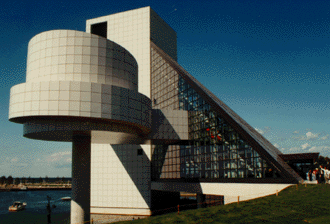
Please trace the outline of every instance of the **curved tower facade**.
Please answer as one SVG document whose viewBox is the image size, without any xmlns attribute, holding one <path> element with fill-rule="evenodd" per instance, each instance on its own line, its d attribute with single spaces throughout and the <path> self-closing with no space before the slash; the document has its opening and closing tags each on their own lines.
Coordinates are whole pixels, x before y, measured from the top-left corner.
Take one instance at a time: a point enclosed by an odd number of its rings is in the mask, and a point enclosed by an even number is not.
<svg viewBox="0 0 330 224">
<path fill-rule="evenodd" d="M 55 30 L 41 33 L 32 38 L 29 44 L 28 53 L 26 83 L 19 84 L 11 88 L 11 96 L 9 112 L 10 121 L 24 124 L 24 136 L 35 139 L 58 141 L 72 141 L 72 136 L 78 133 L 93 134 L 93 142 L 102 141 L 115 144 L 129 142 L 130 138 L 136 139 L 141 136 L 141 142 L 151 129 L 150 116 L 150 99 L 137 91 L 138 87 L 138 68 L 136 60 L 129 52 L 119 45 L 105 38 L 95 35 L 77 31 L 67 30 Z M 112 138 L 101 132 L 105 131 L 114 134 Z M 102 136 L 107 139 L 102 140 L 97 138 Z M 51 124 L 49 120 L 57 120 Z M 121 137 L 118 133 L 123 133 Z"/>
<path fill-rule="evenodd" d="M 72 223 L 81 223 L 90 219 L 91 144 L 116 144 L 143 143 L 146 139 L 151 130 L 151 102 L 149 98 L 138 92 L 138 69 L 137 62 L 131 54 L 118 44 L 99 36 L 83 32 L 68 30 L 55 30 L 41 33 L 32 38 L 29 44 L 28 53 L 26 83 L 16 85 L 11 88 L 11 93 L 9 112 L 9 120 L 24 125 L 24 136 L 33 139 L 56 141 L 68 141 L 73 142 L 72 163 L 72 190 L 71 217 Z"/>
</svg>

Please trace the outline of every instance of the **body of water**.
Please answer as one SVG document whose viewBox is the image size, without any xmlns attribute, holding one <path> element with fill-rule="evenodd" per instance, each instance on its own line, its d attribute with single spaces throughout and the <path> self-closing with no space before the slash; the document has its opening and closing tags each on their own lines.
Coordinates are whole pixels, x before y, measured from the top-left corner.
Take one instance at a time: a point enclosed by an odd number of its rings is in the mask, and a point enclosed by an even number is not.
<svg viewBox="0 0 330 224">
<path fill-rule="evenodd" d="M 70 214 L 70 201 L 62 201 L 61 198 L 64 197 L 71 196 L 71 190 L 54 190 L 50 191 L 22 191 L 0 192 L 0 223 L 8 224 L 15 223 L 33 224 L 42 223 L 47 223 L 47 196 L 51 196 L 51 205 L 55 205 L 57 208 L 52 208 L 51 217 L 52 224 L 55 223 L 65 223 L 64 220 L 69 220 Z M 9 206 L 15 201 L 26 202 L 27 204 L 25 210 L 17 212 L 9 212 L 8 210 Z"/>
<path fill-rule="evenodd" d="M 52 197 L 51 204 L 57 207 L 52 209 L 51 218 L 51 224 L 64 224 L 69 223 L 70 219 L 70 201 L 62 201 L 61 198 L 71 196 L 71 190 L 52 190 L 48 191 L 20 191 L 0 192 L 0 224 L 15 224 L 19 223 L 30 224 L 36 224 L 40 223 L 45 224 L 47 223 L 47 196 Z M 181 210 L 192 209 L 196 208 L 196 197 L 181 197 Z M 25 210 L 17 212 L 9 212 L 8 210 L 9 206 L 13 204 L 14 201 L 26 202 L 27 204 Z M 189 204 L 195 204 L 191 206 L 186 206 Z M 173 209 L 176 211 L 176 208 Z M 97 220 L 98 218 L 93 219 Z M 116 221 L 120 221 L 119 219 Z"/>
</svg>

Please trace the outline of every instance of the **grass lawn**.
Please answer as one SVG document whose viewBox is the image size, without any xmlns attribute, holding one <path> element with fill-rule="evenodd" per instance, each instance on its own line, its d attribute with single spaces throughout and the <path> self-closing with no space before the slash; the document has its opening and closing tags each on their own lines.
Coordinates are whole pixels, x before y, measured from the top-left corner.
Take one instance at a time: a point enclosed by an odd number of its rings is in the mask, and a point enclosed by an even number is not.
<svg viewBox="0 0 330 224">
<path fill-rule="evenodd" d="M 189 224 L 198 223 L 279 223 L 288 223 L 292 224 L 299 223 L 330 223 L 330 184 L 322 184 L 320 185 L 298 185 L 298 190 L 295 185 L 280 192 L 278 196 L 274 195 L 249 201 L 232 204 L 179 212 L 181 214 L 174 213 L 158 216 L 151 217 L 134 221 L 118 222 L 116 223 L 132 223 L 136 224 L 143 223 L 185 223 Z"/>
</svg>

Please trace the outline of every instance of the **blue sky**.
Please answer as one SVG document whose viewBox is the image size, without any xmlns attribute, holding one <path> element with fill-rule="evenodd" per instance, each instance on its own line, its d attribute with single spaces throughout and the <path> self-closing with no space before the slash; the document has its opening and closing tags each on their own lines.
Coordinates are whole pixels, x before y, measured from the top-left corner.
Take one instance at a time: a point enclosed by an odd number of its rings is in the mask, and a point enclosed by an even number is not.
<svg viewBox="0 0 330 224">
<path fill-rule="evenodd" d="M 178 42 L 178 61 L 181 65 L 253 127 L 255 128 L 284 153 L 319 152 L 324 156 L 330 157 L 330 91 L 329 87 L 330 59 L 330 28 L 329 1 L 281 1 L 247 1 L 243 0 L 231 1 L 120 1 L 24 1 L 2 2 L 0 9 L 0 73 L 1 79 L 0 110 L 1 114 L 0 121 L 0 175 L 43 177 L 71 176 L 71 143 L 63 143 L 31 140 L 22 137 L 22 125 L 8 122 L 9 87 L 25 81 L 25 70 L 28 41 L 35 35 L 46 30 L 59 29 L 69 29 L 85 31 L 85 21 L 88 19 L 146 6 L 150 6 L 177 32 Z"/>
</svg>

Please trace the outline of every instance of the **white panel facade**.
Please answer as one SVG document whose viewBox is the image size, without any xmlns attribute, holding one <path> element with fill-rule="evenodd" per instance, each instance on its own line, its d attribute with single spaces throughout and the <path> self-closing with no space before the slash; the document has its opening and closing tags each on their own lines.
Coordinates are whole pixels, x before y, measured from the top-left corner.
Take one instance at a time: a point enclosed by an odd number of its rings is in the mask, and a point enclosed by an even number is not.
<svg viewBox="0 0 330 224">
<path fill-rule="evenodd" d="M 138 91 L 146 96 L 150 97 L 150 10 L 150 6 L 138 9 L 124 12 L 88 20 L 86 23 L 86 32 L 91 33 L 91 25 L 104 22 L 107 22 L 107 37 L 108 39 L 117 43 L 129 51 L 135 58 L 138 64 Z M 152 213 L 147 213 L 143 210 L 139 211 L 135 209 L 131 210 L 127 209 L 124 211 L 120 209 L 121 205 L 116 205 L 111 208 L 107 208 L 105 213 L 118 214 L 134 214 L 149 215 Z M 150 186 L 150 164 L 138 168 L 144 177 L 144 183 L 146 186 Z M 139 200 L 135 203 L 140 203 L 146 199 L 140 194 L 139 189 L 135 187 L 131 189 L 134 195 L 134 201 Z M 143 150 L 144 154 L 149 161 L 151 161 L 151 145 L 140 145 Z M 149 190 L 143 189 L 145 196 L 147 193 L 150 200 L 150 188 Z M 92 207 L 91 213 L 98 213 L 93 206 Z M 99 163 L 103 163 L 105 167 L 109 164 L 104 160 Z M 96 145 L 92 148 L 105 147 L 109 147 L 107 146 Z M 107 190 L 115 192 L 113 188 Z M 121 166 L 121 171 L 126 170 Z M 132 180 L 130 180 L 130 184 L 134 184 Z M 93 163 L 93 153 L 92 155 L 92 165 Z M 126 203 L 130 204 L 128 199 Z M 150 201 L 146 205 L 150 205 Z M 106 176 L 102 175 L 104 179 Z M 97 203 L 95 200 L 95 206 Z"/>
<path fill-rule="evenodd" d="M 126 49 L 134 56 L 138 63 L 138 70 L 139 76 L 138 80 L 139 92 L 149 97 L 150 97 L 150 7 L 145 7 L 139 9 L 118 13 L 93 19 L 87 20 L 86 25 L 86 32 L 89 33 L 91 32 L 91 25 L 103 22 L 107 22 L 107 37 L 108 39 L 117 43 Z"/>
<path fill-rule="evenodd" d="M 56 81 L 67 81 L 88 82 L 113 85 L 137 91 L 137 83 L 138 77 L 137 64 L 133 56 L 117 44 L 99 36 L 78 31 L 68 30 L 54 30 L 41 33 L 32 38 L 28 47 L 27 74 L 27 82 Z"/>
<path fill-rule="evenodd" d="M 139 86 L 139 92 L 149 97 L 150 97 L 150 41 L 152 41 L 160 47 L 174 59 L 177 60 L 177 43 L 176 32 L 155 12 L 149 7 L 146 7 L 101 17 L 93 19 L 87 20 L 86 25 L 86 32 L 91 33 L 91 25 L 104 22 L 107 22 L 107 37 L 108 39 L 117 43 L 125 48 L 134 56 L 138 63 L 139 71 L 139 78 L 138 82 Z"/>
<path fill-rule="evenodd" d="M 246 183 L 190 183 L 170 182 L 166 183 L 160 182 L 152 182 L 151 187 L 152 190 L 168 191 L 187 192 L 201 194 L 217 195 L 224 196 L 225 204 L 228 204 L 233 202 L 242 201 L 253 199 L 270 195 L 275 194 L 288 187 L 294 184 L 268 184 Z"/>
<path fill-rule="evenodd" d="M 150 119 L 149 111 L 151 102 L 147 97 L 134 91 L 114 86 L 95 83 L 67 81 L 45 81 L 41 82 L 30 82 L 17 85 L 11 88 L 11 93 L 9 118 L 40 115 L 64 115 L 99 118 L 112 119 L 125 121 L 139 124 L 145 126 L 150 127 Z"/>
<path fill-rule="evenodd" d="M 145 153 L 138 155 L 138 149 L 142 149 L 140 145 L 121 145 L 99 144 L 92 144 L 91 174 L 91 213 L 120 214 L 143 215 L 151 215 L 150 208 L 151 199 L 150 190 L 150 161 L 148 157 Z"/>
</svg>

